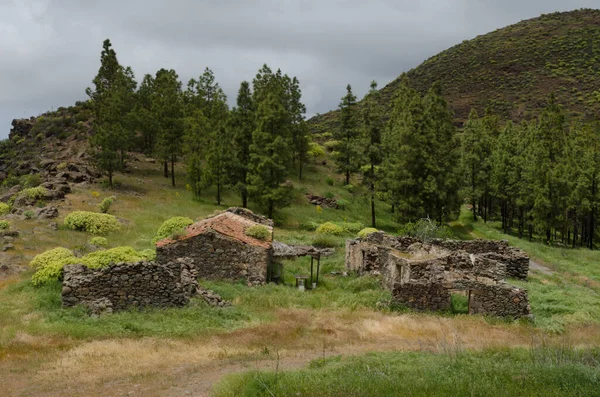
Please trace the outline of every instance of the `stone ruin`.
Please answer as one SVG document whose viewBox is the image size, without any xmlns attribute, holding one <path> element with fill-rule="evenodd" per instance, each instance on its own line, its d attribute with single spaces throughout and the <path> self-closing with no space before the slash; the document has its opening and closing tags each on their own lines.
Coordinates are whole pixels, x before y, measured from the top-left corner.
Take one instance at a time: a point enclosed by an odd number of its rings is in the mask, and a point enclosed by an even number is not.
<svg viewBox="0 0 600 397">
<path fill-rule="evenodd" d="M 120 263 L 99 269 L 91 269 L 81 265 L 69 265 L 64 267 L 62 298 L 64 307 L 86 305 L 93 313 L 108 312 L 135 307 L 176 307 L 186 305 L 192 296 L 198 295 L 210 305 L 222 307 L 229 305 L 216 294 L 198 286 L 197 279 L 246 280 L 250 285 L 266 283 L 267 272 L 272 259 L 272 240 L 263 241 L 247 236 L 244 232 L 246 228 L 259 224 L 265 225 L 272 233 L 272 221 L 244 209 L 231 208 L 226 211 L 191 225 L 186 230 L 187 234 L 177 241 L 167 239 L 157 242 L 157 257 L 156 262 Z"/>
<path fill-rule="evenodd" d="M 437 240 L 425 242 L 409 237 L 394 237 L 381 232 L 373 233 L 362 239 L 348 240 L 346 244 L 346 266 L 349 271 L 354 271 L 361 275 L 366 274 L 379 275 L 385 288 L 392 292 L 392 301 L 417 310 L 447 310 L 451 308 L 451 297 L 453 293 L 462 293 L 468 296 L 468 314 L 487 314 L 496 316 L 517 318 L 531 314 L 526 290 L 509 285 L 503 280 L 507 277 L 526 279 L 529 266 L 529 257 L 521 250 L 510 246 L 504 241 L 478 240 L 469 241 Z"/>
</svg>

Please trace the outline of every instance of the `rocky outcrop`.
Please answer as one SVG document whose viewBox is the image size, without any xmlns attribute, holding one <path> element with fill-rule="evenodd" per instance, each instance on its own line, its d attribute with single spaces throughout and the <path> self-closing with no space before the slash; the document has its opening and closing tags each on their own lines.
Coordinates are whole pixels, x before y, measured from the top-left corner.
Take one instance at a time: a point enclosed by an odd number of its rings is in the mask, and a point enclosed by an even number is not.
<svg viewBox="0 0 600 397">
<path fill-rule="evenodd" d="M 307 192 L 306 196 L 310 204 L 324 208 L 332 208 L 336 209 L 339 207 L 335 198 L 327 198 L 318 196 L 308 193 Z"/>
</svg>

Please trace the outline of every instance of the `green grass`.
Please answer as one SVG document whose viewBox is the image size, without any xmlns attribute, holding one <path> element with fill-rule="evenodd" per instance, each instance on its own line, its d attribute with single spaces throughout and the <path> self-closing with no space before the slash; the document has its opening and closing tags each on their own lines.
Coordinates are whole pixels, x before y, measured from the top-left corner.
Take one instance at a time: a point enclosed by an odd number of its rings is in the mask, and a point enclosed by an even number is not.
<svg viewBox="0 0 600 397">
<path fill-rule="evenodd" d="M 522 349 L 514 350 L 504 349 L 478 352 L 457 352 L 450 354 L 416 353 L 412 352 L 390 353 L 373 353 L 357 357 L 335 357 L 313 361 L 308 368 L 296 371 L 282 372 L 250 372 L 229 376 L 214 388 L 214 396 L 345 396 L 474 396 L 600 396 L 600 350 L 589 351 L 545 349 L 539 352 Z"/>
</svg>

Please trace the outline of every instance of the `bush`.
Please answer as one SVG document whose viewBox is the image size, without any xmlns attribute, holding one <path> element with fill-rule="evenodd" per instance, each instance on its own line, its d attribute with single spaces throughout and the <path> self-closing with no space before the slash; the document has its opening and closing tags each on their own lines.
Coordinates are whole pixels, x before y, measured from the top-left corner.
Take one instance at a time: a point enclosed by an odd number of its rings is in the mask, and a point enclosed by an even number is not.
<svg viewBox="0 0 600 397">
<path fill-rule="evenodd" d="M 42 182 L 41 176 L 38 174 L 30 174 L 26 175 L 23 175 L 20 179 L 20 184 L 25 188 L 34 188 L 39 186 Z"/>
<path fill-rule="evenodd" d="M 112 263 L 116 264 L 122 262 L 130 263 L 145 260 L 145 257 L 131 247 L 118 247 L 107 250 L 93 252 L 81 258 L 81 263 L 89 268 L 95 269 L 109 266 Z"/>
<path fill-rule="evenodd" d="M 108 266 L 112 263 L 128 262 L 126 263 L 138 262 L 144 260 L 150 260 L 155 258 L 155 253 L 152 249 L 139 252 L 130 247 L 117 247 L 108 250 L 93 252 L 81 258 L 75 257 L 71 251 L 65 248 L 57 248 L 50 250 L 38 255 L 31 261 L 29 266 L 37 270 L 32 277 L 32 282 L 36 287 L 49 282 L 58 281 L 62 276 L 64 266 L 72 264 L 80 264 L 90 268 L 100 268 Z"/>
<path fill-rule="evenodd" d="M 349 185 L 345 185 L 344 188 L 347 191 L 352 194 L 353 192 L 354 194 L 355 188 L 352 184 L 347 184 Z"/>
<path fill-rule="evenodd" d="M 335 198 L 335 194 L 329 191 L 324 193 L 324 197 L 328 199 L 332 199 Z"/>
<path fill-rule="evenodd" d="M 156 251 L 152 249 L 147 249 L 138 252 L 140 256 L 144 259 L 148 261 L 154 261 L 156 258 Z"/>
<path fill-rule="evenodd" d="M 307 221 L 300 224 L 300 228 L 303 230 L 310 231 L 315 231 L 319 226 L 320 225 L 316 222 L 312 221 Z"/>
<path fill-rule="evenodd" d="M 116 198 L 113 196 L 109 197 L 108 197 L 102 200 L 102 202 L 98 205 L 100 212 L 105 214 L 108 213 L 109 210 L 112 205 L 115 201 Z"/>
<path fill-rule="evenodd" d="M 367 237 L 368 235 L 379 231 L 375 228 L 365 228 L 358 232 L 358 237 L 363 238 Z"/>
<path fill-rule="evenodd" d="M 427 218 L 421 219 L 415 223 L 410 223 L 406 224 L 398 230 L 400 235 L 406 235 L 417 238 L 423 241 L 426 241 L 437 238 L 446 239 L 453 237 L 452 231 L 446 226 L 440 226 L 430 219 Z"/>
<path fill-rule="evenodd" d="M 340 223 L 335 223 L 343 229 L 348 233 L 355 234 L 359 232 L 366 227 L 365 226 L 365 225 L 359 222 L 338 222 Z"/>
<path fill-rule="evenodd" d="M 340 245 L 337 239 L 336 240 L 333 236 L 325 235 L 318 235 L 313 239 L 312 244 L 313 246 L 323 248 L 332 248 L 336 247 Z"/>
<path fill-rule="evenodd" d="M 9 222 L 5 220 L 1 220 L 0 223 L 0 230 L 5 230 L 10 228 L 10 224 Z"/>
<path fill-rule="evenodd" d="M 45 252 L 38 255 L 29 263 L 30 267 L 37 270 L 32 277 L 32 282 L 34 286 L 38 286 L 50 282 L 59 280 L 62 275 L 62 270 L 65 265 L 75 263 L 77 259 L 70 250 L 60 247 Z"/>
<path fill-rule="evenodd" d="M 174 217 L 167 220 L 161 225 L 156 234 L 153 240 L 153 244 L 154 243 L 167 238 L 171 236 L 175 232 L 185 228 L 190 225 L 194 223 L 192 219 L 185 217 Z"/>
<path fill-rule="evenodd" d="M 89 240 L 89 244 L 92 245 L 102 247 L 106 247 L 108 244 L 108 240 L 104 237 L 93 237 L 93 238 Z"/>
<path fill-rule="evenodd" d="M 338 199 L 340 200 L 336 200 L 336 203 L 339 209 L 345 210 L 349 205 L 351 203 L 347 200 L 343 199 Z"/>
<path fill-rule="evenodd" d="M 333 186 L 334 184 L 334 179 L 330 177 L 328 177 L 325 179 L 325 183 L 326 182 L 328 186 Z"/>
<path fill-rule="evenodd" d="M 324 147 L 328 150 L 326 151 L 332 152 L 335 148 L 339 146 L 339 141 L 331 140 L 333 141 L 328 141 L 324 143 Z"/>
<path fill-rule="evenodd" d="M 34 187 L 22 190 L 22 191 L 17 194 L 22 197 L 24 196 L 30 198 L 28 199 L 36 200 L 43 199 L 47 191 L 47 189 L 43 187 L 39 186 L 38 187 Z"/>
<path fill-rule="evenodd" d="M 3 179 L 2 186 L 7 187 L 12 187 L 19 184 L 20 183 L 20 179 L 16 176 L 12 175 L 8 175 L 4 180 Z"/>
<path fill-rule="evenodd" d="M 33 218 L 35 214 L 32 210 L 26 210 L 23 214 L 27 220 L 29 220 Z"/>
<path fill-rule="evenodd" d="M 262 225 L 254 225 L 245 229 L 245 231 L 244 231 L 246 235 L 254 238 L 260 240 L 267 240 L 269 239 L 271 234 L 268 228 Z"/>
<path fill-rule="evenodd" d="M 346 230 L 340 226 L 335 224 L 331 222 L 327 222 L 323 224 L 322 224 L 316 229 L 316 233 L 326 235 L 340 236 L 346 233 Z"/>
<path fill-rule="evenodd" d="M 67 215 L 64 221 L 64 225 L 71 229 L 75 230 L 84 231 L 96 235 L 103 235 L 120 230 L 121 225 L 117 219 L 113 215 L 97 213 L 85 211 L 77 211 Z"/>
<path fill-rule="evenodd" d="M 315 142 L 310 142 L 309 145 L 308 151 L 308 155 L 315 158 L 321 157 L 325 155 L 325 150 L 322 146 Z"/>
<path fill-rule="evenodd" d="M 0 203 L 0 216 L 2 216 L 8 214 L 10 211 L 10 207 L 8 204 L 1 202 Z"/>
</svg>

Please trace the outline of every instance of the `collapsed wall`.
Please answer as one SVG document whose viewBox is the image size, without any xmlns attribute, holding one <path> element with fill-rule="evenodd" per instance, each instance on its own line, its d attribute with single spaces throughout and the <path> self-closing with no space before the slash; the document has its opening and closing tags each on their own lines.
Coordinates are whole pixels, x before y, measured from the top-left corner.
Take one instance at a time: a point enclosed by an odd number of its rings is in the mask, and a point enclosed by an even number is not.
<svg viewBox="0 0 600 397">
<path fill-rule="evenodd" d="M 527 256 L 522 252 L 511 251 L 505 242 L 494 242 L 478 240 L 464 244 L 460 242 L 438 240 L 433 243 L 425 242 L 412 238 L 390 236 L 380 232 L 374 233 L 363 239 L 350 240 L 346 242 L 346 265 L 349 270 L 364 274 L 373 274 L 381 276 L 382 284 L 391 291 L 393 301 L 418 310 L 448 310 L 451 306 L 452 294 L 461 291 L 468 297 L 468 312 L 473 315 L 478 313 L 506 317 L 518 317 L 528 315 L 530 310 L 526 291 L 509 285 L 503 279 L 509 274 L 507 261 L 524 267 L 523 258 Z M 520 267 L 517 274 L 522 274 L 524 270 Z"/>
<path fill-rule="evenodd" d="M 198 287 L 195 270 L 188 258 L 180 258 L 165 264 L 160 264 L 153 262 L 121 263 L 98 269 L 91 269 L 81 265 L 71 265 L 65 266 L 64 271 L 62 295 L 63 305 L 69 307 L 80 305 L 87 306 L 92 312 L 97 313 L 105 311 L 109 312 L 126 309 L 130 307 L 178 307 L 186 305 L 189 301 L 190 297 L 196 294 Z"/>
</svg>

